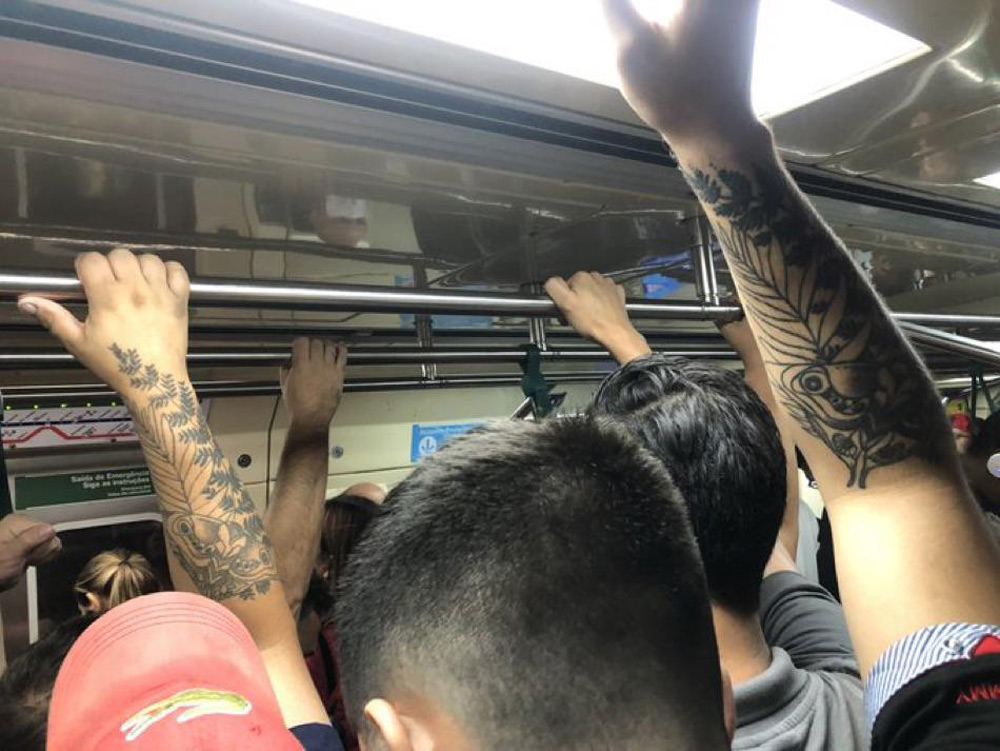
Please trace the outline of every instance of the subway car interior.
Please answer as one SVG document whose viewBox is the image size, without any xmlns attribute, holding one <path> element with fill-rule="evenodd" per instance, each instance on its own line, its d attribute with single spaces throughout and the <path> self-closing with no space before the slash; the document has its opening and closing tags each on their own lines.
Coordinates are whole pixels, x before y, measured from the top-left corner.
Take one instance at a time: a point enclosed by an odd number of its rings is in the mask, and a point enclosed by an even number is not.
<svg viewBox="0 0 1000 751">
<path fill-rule="evenodd" d="M 18 585 L 0 596 L 4 653 L 8 662 L 76 611 L 72 582 L 91 555 L 118 546 L 142 552 L 165 579 L 166 557 L 156 497 L 126 406 L 15 305 L 19 294 L 37 292 L 83 310 L 73 261 L 80 252 L 124 248 L 181 263 L 192 279 L 189 365 L 202 410 L 239 478 L 261 510 L 268 502 L 288 423 L 277 376 L 297 336 L 343 341 L 349 349 L 345 395 L 332 427 L 327 489 L 329 496 L 362 481 L 391 487 L 449 438 L 484 422 L 580 413 L 614 365 L 607 352 L 574 334 L 541 288 L 547 278 L 594 270 L 624 285 L 631 317 L 656 351 L 740 367 L 715 324 L 736 314 L 732 282 L 720 246 L 668 147 L 625 104 L 614 85 L 614 56 L 594 53 L 588 24 L 601 24 L 597 2 L 473 3 L 300 0 L 6 0 L 0 7 L 0 377 L 7 507 L 55 525 L 64 548 L 56 562 L 29 570 Z M 796 182 L 848 248 L 925 360 L 944 399 L 986 418 L 1000 401 L 1000 13 L 990 0 L 764 0 L 754 72 L 754 97 Z"/>
</svg>

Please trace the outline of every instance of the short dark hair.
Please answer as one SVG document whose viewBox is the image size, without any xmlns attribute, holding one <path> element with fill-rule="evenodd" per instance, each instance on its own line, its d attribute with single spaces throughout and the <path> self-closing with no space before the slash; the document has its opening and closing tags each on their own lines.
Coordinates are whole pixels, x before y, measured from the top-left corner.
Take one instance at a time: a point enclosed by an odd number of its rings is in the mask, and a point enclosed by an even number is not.
<svg viewBox="0 0 1000 751">
<path fill-rule="evenodd" d="M 363 733 L 369 732 L 361 714 L 366 701 L 414 690 L 429 695 L 483 748 L 648 748 L 650 741 L 671 748 L 707 747 L 723 733 L 720 672 L 704 576 L 681 499 L 660 463 L 613 425 L 581 416 L 544 421 L 499 423 L 459 438 L 425 461 L 392 491 L 349 561 L 336 608 L 342 681 L 350 721 Z"/>
<path fill-rule="evenodd" d="M 614 419 L 653 452 L 669 470 L 689 509 L 691 521 L 705 567 L 711 598 L 719 605 L 744 615 L 756 612 L 764 568 L 775 544 L 786 505 L 786 480 L 785 457 L 776 425 L 766 406 L 738 373 L 704 362 L 654 355 L 631 361 L 609 376 L 600 386 L 592 402 L 590 413 Z"/>
<path fill-rule="evenodd" d="M 0 679 L 0 748 L 15 749 L 19 751 L 45 751 L 48 710 L 54 683 L 67 653 L 79 636 L 98 618 L 93 613 L 74 617 L 61 624 L 9 664 L 6 671 Z"/>
</svg>

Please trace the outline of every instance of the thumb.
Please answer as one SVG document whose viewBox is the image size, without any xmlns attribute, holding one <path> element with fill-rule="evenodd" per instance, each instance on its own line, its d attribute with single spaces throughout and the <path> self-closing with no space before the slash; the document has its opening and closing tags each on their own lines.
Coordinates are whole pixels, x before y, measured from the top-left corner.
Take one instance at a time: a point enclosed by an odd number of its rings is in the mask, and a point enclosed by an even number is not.
<svg viewBox="0 0 1000 751">
<path fill-rule="evenodd" d="M 47 542 L 36 546 L 28 551 L 27 560 L 27 564 L 37 566 L 48 562 L 53 559 L 61 552 L 62 546 L 61 540 L 56 536 L 54 536 Z"/>
<path fill-rule="evenodd" d="M 21 311 L 37 318 L 39 322 L 61 341 L 65 347 L 71 351 L 81 342 L 84 334 L 84 324 L 72 313 L 62 305 L 46 298 L 29 296 L 22 296 L 18 302 L 18 306 Z"/>
<path fill-rule="evenodd" d="M 633 40 L 647 24 L 633 4 L 633 0 L 604 0 L 603 4 L 605 17 L 610 30 L 618 45 L 625 45 Z"/>
<path fill-rule="evenodd" d="M 54 527 L 48 524 L 38 523 L 30 526 L 15 535 L 11 541 L 22 556 L 26 558 L 31 554 L 33 550 L 50 542 L 56 537 L 56 532 Z"/>
</svg>

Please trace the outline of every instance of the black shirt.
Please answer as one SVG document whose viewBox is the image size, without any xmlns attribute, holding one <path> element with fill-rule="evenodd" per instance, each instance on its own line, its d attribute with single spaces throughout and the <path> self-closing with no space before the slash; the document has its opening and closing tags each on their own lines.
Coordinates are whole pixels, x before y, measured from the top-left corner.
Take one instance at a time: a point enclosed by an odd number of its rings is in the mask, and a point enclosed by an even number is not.
<svg viewBox="0 0 1000 751">
<path fill-rule="evenodd" d="M 873 730 L 872 751 L 963 751 L 1000 749 L 1000 654 L 993 653 L 936 667 L 911 681 L 893 695 L 879 714 Z"/>
<path fill-rule="evenodd" d="M 291 733 L 296 737 L 306 751 L 343 751 L 343 746 L 337 733 L 333 726 L 315 723 L 297 726 L 290 729 Z"/>
</svg>

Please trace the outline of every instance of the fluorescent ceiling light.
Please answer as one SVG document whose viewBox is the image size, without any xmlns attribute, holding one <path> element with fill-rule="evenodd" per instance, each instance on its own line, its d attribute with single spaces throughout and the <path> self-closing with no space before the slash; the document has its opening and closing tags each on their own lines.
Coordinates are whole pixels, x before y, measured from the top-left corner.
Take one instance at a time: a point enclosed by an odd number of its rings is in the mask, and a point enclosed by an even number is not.
<svg viewBox="0 0 1000 751">
<path fill-rule="evenodd" d="M 762 115 L 774 115 L 791 110 L 851 86 L 930 51 L 926 44 L 829 0 L 764 0 L 761 6 L 755 52 L 753 80 L 753 101 L 755 110 Z"/>
<path fill-rule="evenodd" d="M 992 188 L 1000 190 L 1000 172 L 998 172 L 975 179 L 974 182 Z"/>
<path fill-rule="evenodd" d="M 299 3 L 468 48 L 608 86 L 617 85 L 614 48 L 605 25 L 599 0 L 294 0 Z M 801 106 L 930 51 L 928 45 L 829 0 L 763 0 L 759 19 L 753 82 L 753 100 L 756 111 L 763 116 L 772 116 Z M 680 0 L 636 0 L 637 7 L 650 18 L 669 19 L 680 5 Z"/>
</svg>

